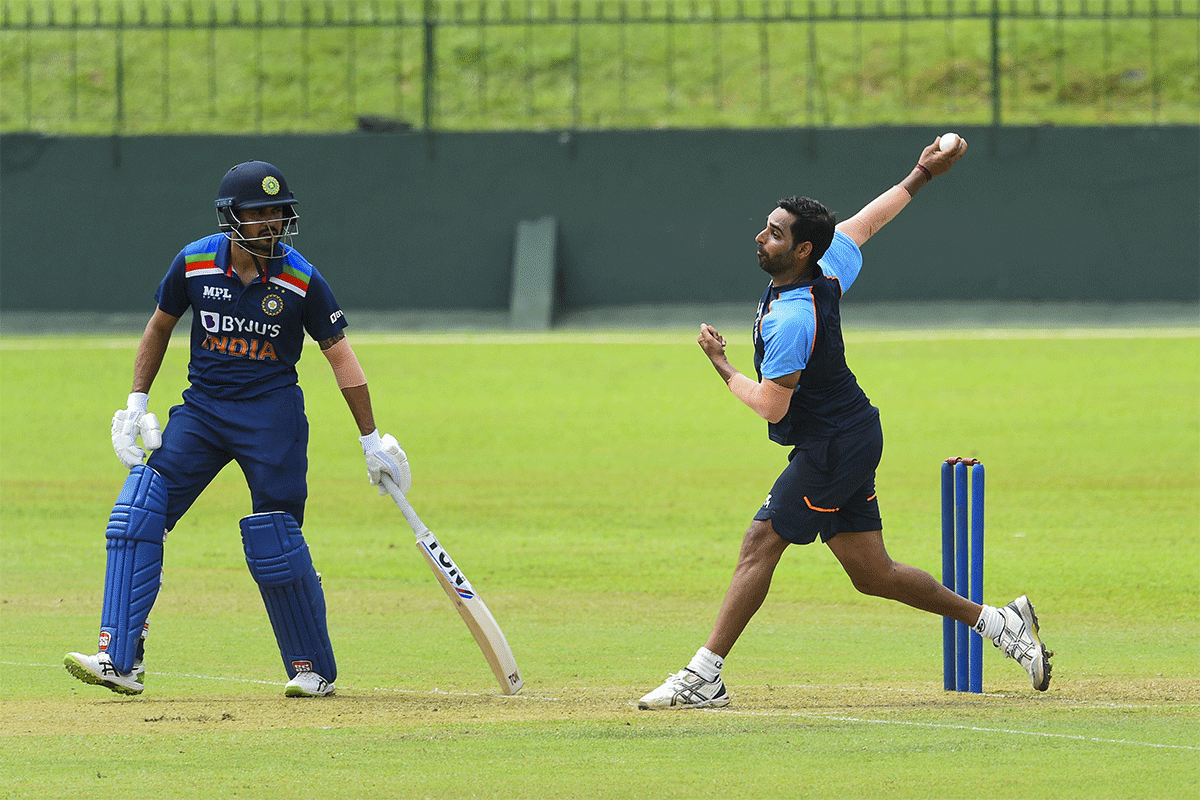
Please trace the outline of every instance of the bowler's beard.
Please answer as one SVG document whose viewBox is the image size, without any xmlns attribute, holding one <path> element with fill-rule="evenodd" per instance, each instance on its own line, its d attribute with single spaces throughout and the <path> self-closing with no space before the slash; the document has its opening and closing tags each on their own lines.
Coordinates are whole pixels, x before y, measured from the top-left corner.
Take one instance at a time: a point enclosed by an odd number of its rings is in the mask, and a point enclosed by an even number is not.
<svg viewBox="0 0 1200 800">
<path fill-rule="evenodd" d="M 787 271 L 791 266 L 790 262 L 785 260 L 791 252 L 780 255 L 772 256 L 760 250 L 759 255 L 760 266 L 765 272 L 773 277 L 777 276 Z"/>
</svg>

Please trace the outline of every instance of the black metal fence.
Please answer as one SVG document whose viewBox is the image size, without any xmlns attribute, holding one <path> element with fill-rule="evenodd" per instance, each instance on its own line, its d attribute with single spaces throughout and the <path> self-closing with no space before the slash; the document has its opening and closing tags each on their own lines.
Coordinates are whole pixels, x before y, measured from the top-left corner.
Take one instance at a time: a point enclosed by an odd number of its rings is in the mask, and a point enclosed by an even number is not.
<svg viewBox="0 0 1200 800">
<path fill-rule="evenodd" d="M 313 132 L 408 126 L 432 130 L 574 129 L 818 126 L 831 127 L 900 124 L 1194 124 L 1200 121 L 1200 0 L 961 0 L 906 2 L 751 0 L 592 0 L 184 0 L 176 2 L 5 1 L 0 8 L 0 130 L 78 134 Z"/>
</svg>

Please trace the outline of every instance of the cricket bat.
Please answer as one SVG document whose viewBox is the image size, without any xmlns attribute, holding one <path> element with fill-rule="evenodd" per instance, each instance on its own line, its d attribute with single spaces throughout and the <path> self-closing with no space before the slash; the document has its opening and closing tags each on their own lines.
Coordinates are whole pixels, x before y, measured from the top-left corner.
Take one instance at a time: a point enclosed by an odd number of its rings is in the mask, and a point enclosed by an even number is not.
<svg viewBox="0 0 1200 800">
<path fill-rule="evenodd" d="M 500 627 L 484 602 L 442 545 L 420 519 L 398 486 L 386 475 L 382 475 L 382 484 L 405 517 L 416 538 L 416 545 L 444 590 L 455 606 L 486 658 L 504 694 L 515 695 L 523 687 L 523 680 L 511 649 Z"/>
</svg>

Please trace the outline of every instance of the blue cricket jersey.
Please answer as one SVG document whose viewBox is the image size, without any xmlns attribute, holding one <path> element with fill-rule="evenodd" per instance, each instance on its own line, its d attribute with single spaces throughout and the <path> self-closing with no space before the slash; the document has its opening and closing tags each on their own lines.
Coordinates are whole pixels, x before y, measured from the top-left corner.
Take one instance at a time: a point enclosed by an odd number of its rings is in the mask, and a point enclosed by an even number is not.
<svg viewBox="0 0 1200 800">
<path fill-rule="evenodd" d="M 822 274 L 816 279 L 777 287 L 769 284 L 760 302 L 754 327 L 755 367 L 759 380 L 779 377 L 801 371 L 800 381 L 793 393 L 788 411 L 782 420 L 768 425 L 769 439 L 784 445 L 796 445 L 807 439 L 832 437 L 842 432 L 853 430 L 878 417 L 878 410 L 873 407 L 846 363 L 840 324 L 840 298 L 856 279 L 862 264 L 861 252 L 854 241 L 837 231 L 830 246 L 818 263 Z"/>
<path fill-rule="evenodd" d="M 179 318 L 190 306 L 193 310 L 189 380 L 193 388 L 211 397 L 222 399 L 250 399 L 298 382 L 295 366 L 301 356 L 305 332 L 318 342 L 334 336 L 348 325 L 326 281 L 296 249 L 280 244 L 281 258 L 269 259 L 269 272 L 246 286 L 233 271 L 230 260 L 231 241 L 220 232 L 191 243 L 178 254 L 154 295 L 162 311 Z"/>
</svg>

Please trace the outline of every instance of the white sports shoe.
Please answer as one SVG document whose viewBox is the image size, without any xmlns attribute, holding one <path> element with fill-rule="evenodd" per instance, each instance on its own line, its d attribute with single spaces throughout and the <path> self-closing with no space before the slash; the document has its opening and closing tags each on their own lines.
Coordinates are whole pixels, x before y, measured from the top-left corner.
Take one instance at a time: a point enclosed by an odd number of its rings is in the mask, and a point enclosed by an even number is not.
<svg viewBox="0 0 1200 800">
<path fill-rule="evenodd" d="M 1005 627 L 992 642 L 1009 657 L 1017 661 L 1029 674 L 1033 687 L 1039 691 L 1046 691 L 1051 679 L 1051 669 L 1050 659 L 1054 654 L 1040 641 L 1038 621 L 1033 604 L 1023 595 L 999 610 L 1005 619 Z"/>
<path fill-rule="evenodd" d="M 309 671 L 297 672 L 295 677 L 285 685 L 285 697 L 321 697 L 335 694 L 335 685 L 327 681 L 317 673 Z"/>
<path fill-rule="evenodd" d="M 132 673 L 124 674 L 116 670 L 108 653 L 101 652 L 93 656 L 72 652 L 65 656 L 64 665 L 68 672 L 80 680 L 86 683 L 105 687 L 118 694 L 137 695 L 143 692 L 145 666 L 140 663 L 135 663 Z"/>
<path fill-rule="evenodd" d="M 638 702 L 638 708 L 645 710 L 681 708 L 723 707 L 729 705 L 730 698 L 724 685 L 720 678 L 712 682 L 706 681 L 698 674 L 688 669 L 684 669 L 678 673 L 669 676 L 661 686 L 641 698 Z"/>
</svg>

